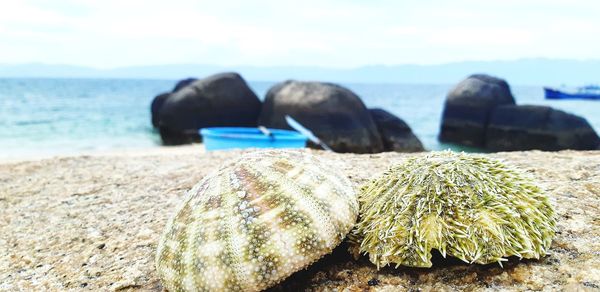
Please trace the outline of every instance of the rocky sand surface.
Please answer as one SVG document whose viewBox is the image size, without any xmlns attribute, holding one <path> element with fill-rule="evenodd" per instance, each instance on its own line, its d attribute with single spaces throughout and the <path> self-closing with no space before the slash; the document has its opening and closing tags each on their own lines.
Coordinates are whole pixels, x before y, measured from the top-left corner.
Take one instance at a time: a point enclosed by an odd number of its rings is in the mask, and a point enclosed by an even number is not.
<svg viewBox="0 0 600 292">
<path fill-rule="evenodd" d="M 41 160 L 0 162 L 0 290 L 140 290 L 161 291 L 162 287 L 155 273 L 154 258 L 157 241 L 168 217 L 175 211 L 185 192 L 204 176 L 225 161 L 239 156 L 241 151 L 204 153 L 199 145 L 148 151 L 62 157 Z M 365 257 L 354 261 L 343 245 L 306 270 L 297 273 L 272 290 L 278 291 L 319 290 L 342 291 L 386 291 L 409 290 L 419 291 L 457 290 L 600 290 L 600 151 L 580 152 L 575 151 L 549 152 L 532 152 L 486 154 L 492 157 L 502 159 L 531 173 L 548 193 L 558 212 L 558 231 L 548 256 L 540 260 L 522 260 L 512 258 L 501 267 L 497 265 L 468 265 L 454 259 L 436 258 L 432 269 L 386 267 L 378 271 Z M 343 171 L 358 186 L 370 177 L 383 171 L 392 163 L 399 163 L 416 154 L 385 153 L 370 155 L 340 154 L 311 151 L 315 154 L 346 161 L 347 167 Z"/>
</svg>

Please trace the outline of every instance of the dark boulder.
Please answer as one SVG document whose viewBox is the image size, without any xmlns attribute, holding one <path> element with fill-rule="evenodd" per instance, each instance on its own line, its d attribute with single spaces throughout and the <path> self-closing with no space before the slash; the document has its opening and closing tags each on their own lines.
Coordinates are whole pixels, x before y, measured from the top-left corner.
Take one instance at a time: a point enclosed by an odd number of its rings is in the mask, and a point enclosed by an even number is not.
<svg viewBox="0 0 600 292">
<path fill-rule="evenodd" d="M 492 112 L 486 135 L 486 148 L 493 151 L 515 151 L 535 149 L 549 151 L 555 151 L 565 149 L 586 150 L 597 149 L 600 145 L 600 139 L 591 126 L 584 118 L 545 106 L 522 106 L 508 105 L 495 108 Z"/>
<path fill-rule="evenodd" d="M 172 91 L 173 93 L 178 91 L 183 88 L 198 80 L 197 78 L 188 78 L 178 81 Z"/>
<path fill-rule="evenodd" d="M 500 105 L 515 105 L 515 100 L 506 81 L 495 77 L 481 74 L 475 74 L 460 82 L 448 93 L 443 111 L 441 129 L 439 137 L 440 141 L 460 144 L 468 146 L 479 147 L 483 147 L 485 143 L 485 133 L 491 111 L 496 107 Z"/>
<path fill-rule="evenodd" d="M 223 73 L 210 76 L 193 82 L 173 93 L 167 98 L 160 109 L 159 116 L 159 130 L 164 144 L 171 145 L 200 141 L 198 130 L 205 127 L 222 126 L 255 126 L 261 107 L 261 102 L 238 73 Z"/>
<path fill-rule="evenodd" d="M 311 130 L 336 152 L 374 153 L 383 151 L 383 144 L 377 128 L 372 118 L 364 104 L 358 96 L 351 91 L 341 86 L 329 83 L 311 82 L 287 81 L 273 86 L 267 93 L 258 124 L 273 128 L 290 129 L 285 120 L 285 115 L 289 115 Z M 310 147 L 316 147 L 310 143 Z"/>
<path fill-rule="evenodd" d="M 159 124 L 159 111 L 162 106 L 166 100 L 170 95 L 170 93 L 163 93 L 161 94 L 160 94 L 154 98 L 151 104 L 151 120 L 153 127 L 157 128 Z"/>
<path fill-rule="evenodd" d="M 382 109 L 369 109 L 371 116 L 376 124 L 383 141 L 384 151 L 407 152 L 417 152 L 424 151 L 424 148 L 421 142 L 413 133 L 410 127 L 400 118 Z"/>
<path fill-rule="evenodd" d="M 159 111 L 163 104 L 165 100 L 169 97 L 170 93 L 162 93 L 154 98 L 151 104 L 151 119 L 153 127 L 157 128 L 159 123 Z M 171 92 L 172 93 L 176 92 L 197 80 L 196 78 L 186 78 L 188 79 L 183 79 L 177 82 L 175 86 Z"/>
</svg>

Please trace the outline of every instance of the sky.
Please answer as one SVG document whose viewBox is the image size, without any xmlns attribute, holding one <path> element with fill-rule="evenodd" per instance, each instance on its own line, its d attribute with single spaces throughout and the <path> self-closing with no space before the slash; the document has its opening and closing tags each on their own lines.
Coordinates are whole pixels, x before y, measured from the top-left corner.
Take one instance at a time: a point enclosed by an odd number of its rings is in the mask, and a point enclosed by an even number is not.
<svg viewBox="0 0 600 292">
<path fill-rule="evenodd" d="M 423 0 L 419 1 L 377 0 L 305 0 L 301 1 L 267 0 L 245 1 L 129 0 L 0 0 L 0 64 L 36 63 L 63 64 L 108 68 L 139 65 L 181 64 L 186 63 L 231 66 L 241 65 L 262 66 L 313 66 L 339 68 L 349 68 L 372 65 L 433 64 L 466 61 L 511 60 L 525 58 L 600 59 L 600 0 L 519 0 L 483 1 L 461 0 L 445 1 Z"/>
</svg>

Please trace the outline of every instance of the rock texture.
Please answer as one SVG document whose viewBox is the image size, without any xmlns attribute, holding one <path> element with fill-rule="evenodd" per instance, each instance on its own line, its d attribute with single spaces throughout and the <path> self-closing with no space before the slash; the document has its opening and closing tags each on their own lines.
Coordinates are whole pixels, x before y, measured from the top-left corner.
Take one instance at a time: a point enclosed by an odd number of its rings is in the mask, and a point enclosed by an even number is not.
<svg viewBox="0 0 600 292">
<path fill-rule="evenodd" d="M 178 81 L 172 91 L 160 94 L 154 98 L 151 104 L 151 121 L 154 128 L 158 128 L 159 124 L 159 112 L 166 99 L 169 98 L 170 94 L 176 92 L 197 80 L 196 78 L 189 78 Z"/>
<path fill-rule="evenodd" d="M 193 82 L 173 93 L 165 100 L 159 111 L 159 131 L 164 144 L 171 145 L 200 141 L 198 130 L 203 127 L 222 126 L 255 126 L 261 107 L 261 102 L 240 75 L 233 73 L 221 73 Z M 189 82 L 184 79 L 184 83 Z"/>
<path fill-rule="evenodd" d="M 407 152 L 415 152 L 424 151 L 424 148 L 421 142 L 413 133 L 410 127 L 403 120 L 383 109 L 369 109 L 370 114 L 376 124 L 382 139 L 384 151 Z"/>
<path fill-rule="evenodd" d="M 538 150 L 555 151 L 563 149 L 588 150 L 598 149 L 600 145 L 600 139 L 591 126 L 584 118 L 545 106 L 507 105 L 495 108 L 492 112 L 486 134 L 486 149 L 494 151 L 514 151 L 538 149 Z"/>
<path fill-rule="evenodd" d="M 160 94 L 154 98 L 151 104 L 151 122 L 154 128 L 158 128 L 159 124 L 159 113 L 160 109 L 164 103 L 169 97 L 171 93 L 163 93 L 161 94 Z"/>
<path fill-rule="evenodd" d="M 55 291 L 86 289 L 97 291 L 132 289 L 143 291 L 159 291 L 163 289 L 155 273 L 154 258 L 159 237 L 169 217 L 174 213 L 188 189 L 223 162 L 240 155 L 239 151 L 201 153 L 201 146 L 166 147 L 149 153 L 141 151 L 131 153 L 95 156 L 62 157 L 44 160 L 0 163 L 0 282 L 0 290 Z M 550 255 L 540 260 L 519 260 L 513 257 L 501 267 L 497 265 L 466 265 L 457 260 L 435 257 L 432 269 L 404 268 L 386 268 L 379 270 L 364 257 L 357 261 L 352 260 L 345 246 L 341 246 L 306 270 L 298 272 L 274 288 L 275 291 L 329 290 L 346 291 L 385 291 L 412 290 L 432 291 L 479 290 L 536 290 L 597 291 L 600 287 L 600 157 L 600 151 L 579 152 L 575 151 L 547 152 L 532 151 L 488 154 L 529 172 L 547 192 L 558 213 L 558 232 L 550 248 Z M 365 155 L 328 153 L 323 151 L 310 151 L 315 155 L 343 161 L 348 165 L 343 171 L 355 185 L 364 184 L 371 176 L 381 174 L 391 163 L 400 163 L 418 154 L 385 153 Z"/>
<path fill-rule="evenodd" d="M 259 124 L 272 128 L 291 129 L 283 118 L 288 114 L 309 129 L 329 146 L 337 152 L 368 153 L 375 153 L 383 151 L 384 147 L 377 127 L 367 109 L 359 97 L 351 91 L 341 86 L 329 83 L 311 82 L 287 81 L 273 86 L 267 93 L 259 119 Z M 313 147 L 319 147 L 308 143 Z"/>
<path fill-rule="evenodd" d="M 443 142 L 448 142 L 460 144 L 468 146 L 481 147 L 485 146 L 485 132 L 490 116 L 491 111 L 496 107 L 500 105 L 515 105 L 515 100 L 506 81 L 495 77 L 481 74 L 475 74 L 460 82 L 448 93 L 443 111 L 441 129 L 439 140 Z"/>
<path fill-rule="evenodd" d="M 198 80 L 197 78 L 185 78 L 187 79 L 183 79 L 177 82 L 172 91 L 172 93 L 176 92 L 180 90 Z"/>
</svg>

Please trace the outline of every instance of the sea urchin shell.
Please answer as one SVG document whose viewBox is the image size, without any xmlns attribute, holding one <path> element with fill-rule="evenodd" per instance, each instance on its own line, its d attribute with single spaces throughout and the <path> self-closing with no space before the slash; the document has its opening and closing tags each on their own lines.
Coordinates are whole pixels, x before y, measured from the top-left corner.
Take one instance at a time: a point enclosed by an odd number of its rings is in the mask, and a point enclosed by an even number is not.
<svg viewBox="0 0 600 292">
<path fill-rule="evenodd" d="M 431 249 L 437 249 L 444 257 L 448 254 L 469 263 L 484 264 L 503 261 L 509 256 L 536 258 L 545 255 L 551 243 L 556 224 L 553 210 L 546 196 L 541 193 L 540 189 L 522 174 L 498 161 L 477 155 L 462 154 L 445 151 L 409 159 L 406 163 L 391 168 L 383 175 L 364 186 L 358 196 L 361 207 L 359 219 L 353 235 L 361 253 L 368 253 L 370 260 L 379 267 L 391 264 L 419 267 L 431 267 Z"/>
<path fill-rule="evenodd" d="M 226 165 L 200 182 L 189 191 L 184 203 L 167 225 L 157 249 L 156 268 L 163 285 L 169 290 L 256 291 L 268 288 L 327 254 L 342 241 L 354 225 L 358 214 L 358 202 L 350 181 L 336 170 L 333 164 L 304 152 L 271 150 L 252 153 Z"/>
</svg>

